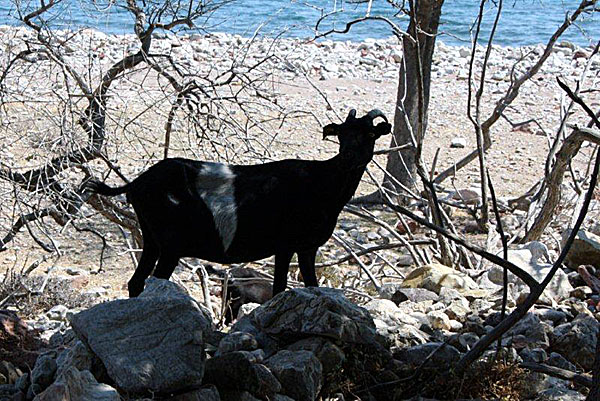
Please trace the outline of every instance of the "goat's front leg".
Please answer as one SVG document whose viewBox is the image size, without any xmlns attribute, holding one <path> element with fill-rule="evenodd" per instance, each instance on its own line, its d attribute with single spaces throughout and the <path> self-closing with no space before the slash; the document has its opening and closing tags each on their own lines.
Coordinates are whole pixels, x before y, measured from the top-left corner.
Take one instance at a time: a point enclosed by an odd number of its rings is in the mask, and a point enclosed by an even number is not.
<svg viewBox="0 0 600 401">
<path fill-rule="evenodd" d="M 317 249 L 305 251 L 298 253 L 298 259 L 300 271 L 302 275 L 305 287 L 317 287 L 318 283 L 315 271 L 315 261 Z"/>
<path fill-rule="evenodd" d="M 287 277 L 289 269 L 289 265 L 293 254 L 291 251 L 286 253 L 279 253 L 275 255 L 275 267 L 273 287 L 273 296 L 274 296 L 281 292 L 285 291 L 287 284 Z"/>
</svg>

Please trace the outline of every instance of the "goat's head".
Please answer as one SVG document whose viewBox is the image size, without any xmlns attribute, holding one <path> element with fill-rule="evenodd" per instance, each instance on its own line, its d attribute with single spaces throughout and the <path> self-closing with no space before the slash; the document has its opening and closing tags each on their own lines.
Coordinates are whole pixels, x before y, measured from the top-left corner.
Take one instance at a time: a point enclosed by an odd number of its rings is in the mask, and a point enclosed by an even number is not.
<svg viewBox="0 0 600 401">
<path fill-rule="evenodd" d="M 366 163 L 371 159 L 375 142 L 378 138 L 391 132 L 391 126 L 386 117 L 381 111 L 376 109 L 372 110 L 361 118 L 356 118 L 356 110 L 352 109 L 343 123 L 339 124 L 332 123 L 323 127 L 323 138 L 330 136 L 337 136 L 340 144 L 340 153 L 354 156 L 360 162 L 363 158 Z M 384 120 L 375 125 L 374 120 L 380 117 Z"/>
</svg>

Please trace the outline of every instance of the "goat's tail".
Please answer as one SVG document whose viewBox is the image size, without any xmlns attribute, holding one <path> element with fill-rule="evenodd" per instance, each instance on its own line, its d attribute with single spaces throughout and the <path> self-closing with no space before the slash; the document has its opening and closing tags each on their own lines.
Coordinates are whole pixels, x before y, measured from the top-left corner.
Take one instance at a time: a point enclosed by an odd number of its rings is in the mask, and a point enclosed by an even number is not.
<svg viewBox="0 0 600 401">
<path fill-rule="evenodd" d="M 121 194 L 126 193 L 129 188 L 129 184 L 119 187 L 111 187 L 100 181 L 92 179 L 85 184 L 85 189 L 95 193 L 107 196 L 113 196 Z"/>
</svg>

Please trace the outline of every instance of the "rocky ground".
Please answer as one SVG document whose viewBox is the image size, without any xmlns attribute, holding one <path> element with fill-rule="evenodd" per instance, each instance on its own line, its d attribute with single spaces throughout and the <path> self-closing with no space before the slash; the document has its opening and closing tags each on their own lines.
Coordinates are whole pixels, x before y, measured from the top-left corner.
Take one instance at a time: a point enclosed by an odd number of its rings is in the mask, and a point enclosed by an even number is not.
<svg viewBox="0 0 600 401">
<path fill-rule="evenodd" d="M 38 302 L 35 292 L 19 299 L 19 306 L 35 301 L 25 319 L 18 307 L 0 314 L 0 348 L 11 351 L 17 343 L 23 353 L 0 353 L 0 398 L 52 400 L 143 398 L 191 400 L 318 399 L 406 399 L 416 392 L 403 384 L 431 353 L 430 368 L 450 366 L 498 323 L 501 298 L 502 269 L 487 265 L 461 272 L 433 263 L 418 267 L 408 252 L 387 250 L 371 260 L 383 285 L 378 293 L 354 263 L 346 262 L 320 269 L 323 285 L 345 290 L 293 290 L 261 306 L 244 305 L 235 324 L 217 328 L 221 292 L 217 274 L 213 276 L 210 296 L 211 312 L 205 306 L 197 276 L 188 269 L 179 268 L 172 280 L 187 288 L 193 299 L 175 285 L 153 280 L 142 298 L 124 301 L 124 284 L 132 273 L 131 262 L 116 231 L 110 233 L 103 273 L 96 274 L 100 250 L 97 241 L 63 241 L 63 255 L 57 264 L 42 263 L 39 274 L 26 283 L 29 289 L 39 289 L 49 300 Z M 600 267 L 598 227 L 592 224 L 600 206 L 594 201 L 586 233 L 582 235 L 566 268 L 559 271 L 538 303 L 503 340 L 505 367 L 489 367 L 484 371 L 504 372 L 488 382 L 470 379 L 468 388 L 444 395 L 433 383 L 421 393 L 441 399 L 461 397 L 550 400 L 583 400 L 587 391 L 581 385 L 521 369 L 522 363 L 541 363 L 575 372 L 589 372 L 593 362 L 597 323 L 598 288 L 595 280 Z M 395 40 L 371 40 L 360 43 L 324 41 L 313 43 L 285 39 L 273 44 L 278 59 L 271 64 L 276 77 L 273 87 L 286 109 L 314 110 L 320 120 L 335 119 L 334 112 L 344 115 L 351 106 L 363 111 L 376 107 L 393 116 L 401 48 Z M 503 119 L 491 130 L 495 140 L 488 160 L 497 191 L 504 198 L 520 195 L 542 177 L 549 136 L 556 135 L 562 95 L 554 80 L 558 74 L 574 85 L 592 50 L 560 42 L 537 77 L 525 85 L 507 116 L 515 122 L 536 118 L 540 125 L 527 124 L 516 131 Z M 429 165 L 438 147 L 441 151 L 436 171 L 442 171 L 475 147 L 473 129 L 465 115 L 469 49 L 439 45 L 434 60 L 428 136 L 423 157 Z M 189 70 L 199 72 L 206 68 L 226 69 L 248 41 L 229 35 L 156 36 L 153 51 L 170 53 Z M 92 62 L 97 73 L 135 48 L 134 36 L 109 36 L 96 32 L 88 32 L 72 41 L 68 60 L 81 68 Z M 335 144 L 319 142 L 319 125 L 312 119 L 288 124 L 273 145 L 272 157 L 326 158 L 335 152 Z M 571 193 L 544 242 L 513 248 L 508 257 L 539 280 L 556 257 L 562 230 L 568 224 Z M 509 71 L 513 62 L 524 57 L 523 72 L 542 51 L 542 45 L 521 48 L 495 47 L 490 62 L 483 113 L 488 113 L 510 84 Z M 398 234 L 344 213 L 335 234 L 358 248 L 394 242 Z M 41 253 L 23 236 L 14 248 L 0 255 L 1 268 L 6 271 L 25 260 L 33 260 Z M 594 111 L 600 107 L 600 60 L 596 55 L 588 70 L 586 99 Z M 479 183 L 476 164 L 461 171 L 446 188 L 448 197 L 453 189 L 467 189 Z M 9 54 L 18 51 L 26 32 L 2 27 L 0 39 Z M 507 301 L 510 312 L 522 301 L 528 289 L 511 274 Z M 21 163 L 18 142 L 5 141 L 0 150 L 4 164 Z M 320 250 L 319 260 L 322 264 L 347 254 L 331 241 Z M 32 97 L 62 89 L 52 78 L 27 88 Z M 466 215 L 454 212 L 460 232 L 479 242 Z M 574 174 L 583 176 L 592 148 L 587 146 L 574 162 Z M 518 212 L 504 215 L 507 230 L 515 234 L 525 215 Z M 261 283 L 250 291 L 238 284 L 250 302 L 269 292 Z M 272 43 L 259 41 L 248 56 L 258 60 Z M 124 89 L 113 107 L 128 106 L 136 94 Z M 374 210 L 375 216 L 396 227 L 397 219 L 387 210 Z M 40 75 L 52 77 L 45 59 L 31 60 Z M 397 383 L 381 391 L 374 385 L 389 382 Z M 366 181 L 359 190 L 364 194 L 374 187 Z M 422 239 L 430 235 L 419 228 L 414 233 Z M 587 121 L 578 111 L 571 122 Z M 3 284 L 6 289 L 11 275 L 5 274 Z M 269 271 L 268 261 L 256 267 Z M 465 147 L 450 147 L 452 142 L 461 142 Z M 378 178 L 381 172 L 370 166 Z"/>
</svg>

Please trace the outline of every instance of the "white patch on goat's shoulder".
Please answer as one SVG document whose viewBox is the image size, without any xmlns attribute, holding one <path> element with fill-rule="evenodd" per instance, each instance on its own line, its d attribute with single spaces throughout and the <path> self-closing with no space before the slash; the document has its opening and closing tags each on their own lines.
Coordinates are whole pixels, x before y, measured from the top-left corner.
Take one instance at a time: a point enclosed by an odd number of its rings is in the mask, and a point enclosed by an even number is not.
<svg viewBox="0 0 600 401">
<path fill-rule="evenodd" d="M 200 172 L 196 183 L 199 194 L 213 215 L 213 219 L 222 241 L 225 252 L 228 249 L 234 239 L 237 227 L 237 207 L 235 202 L 234 187 L 235 175 L 227 164 L 205 162 Z"/>
<path fill-rule="evenodd" d="M 175 205 L 178 205 L 180 202 L 180 200 L 175 197 L 176 196 L 171 193 L 168 193 L 167 195 L 167 199 L 172 203 Z"/>
</svg>

